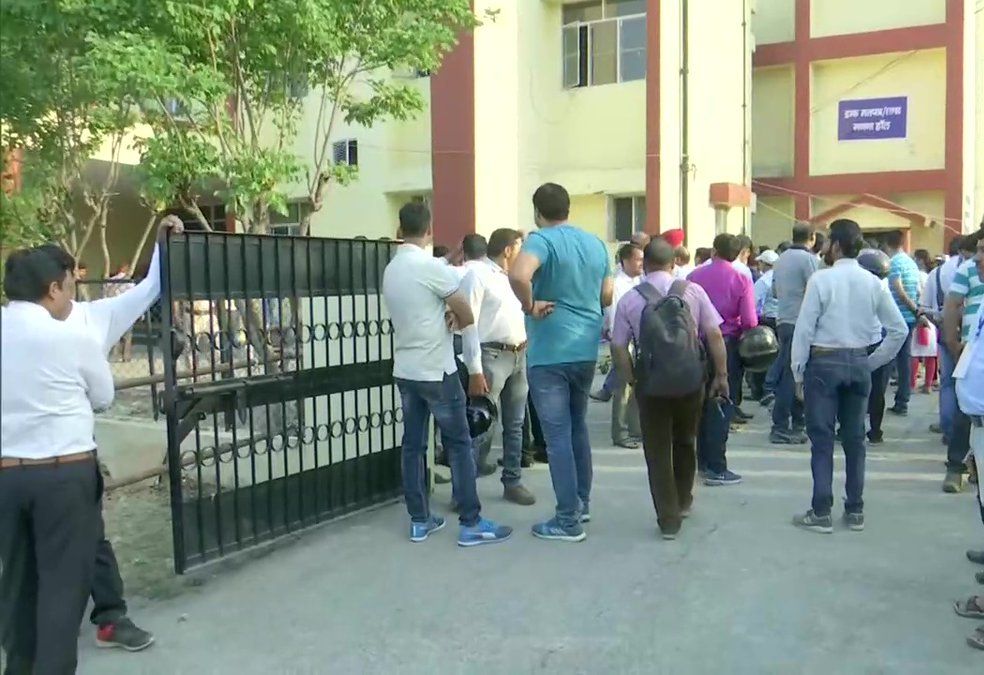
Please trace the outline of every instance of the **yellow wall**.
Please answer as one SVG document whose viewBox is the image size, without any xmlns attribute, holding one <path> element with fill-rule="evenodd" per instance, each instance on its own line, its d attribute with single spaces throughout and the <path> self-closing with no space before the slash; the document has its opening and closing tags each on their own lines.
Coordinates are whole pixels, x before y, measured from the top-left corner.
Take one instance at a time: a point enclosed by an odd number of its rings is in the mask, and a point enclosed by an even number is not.
<svg viewBox="0 0 984 675">
<path fill-rule="evenodd" d="M 907 209 L 925 215 L 930 219 L 925 227 L 921 226 L 911 228 L 908 220 L 883 209 L 869 205 L 860 205 L 837 216 L 854 220 L 866 231 L 883 231 L 896 229 L 911 230 L 911 249 L 925 248 L 935 255 L 943 252 L 943 222 L 944 196 L 942 192 L 928 191 L 926 192 L 904 193 L 886 195 L 885 198 Z M 812 214 L 819 214 L 829 209 L 854 199 L 858 195 L 829 195 L 812 199 Z"/>
<path fill-rule="evenodd" d="M 811 173 L 817 175 L 855 172 L 944 168 L 945 108 L 945 51 L 938 49 L 911 53 L 891 54 L 815 63 L 813 68 Z M 839 100 L 908 95 L 907 138 L 876 141 L 837 141 Z"/>
<path fill-rule="evenodd" d="M 753 176 L 788 176 L 793 174 L 794 164 L 794 136 L 795 116 L 794 103 L 795 91 L 794 72 L 791 66 L 755 69 L 752 83 L 752 158 Z"/>
<path fill-rule="evenodd" d="M 941 23 L 945 21 L 946 0 L 815 0 L 811 3 L 812 11 L 811 35 L 815 37 L 897 28 L 920 25 Z M 786 1 L 793 5 L 793 0 Z"/>
<path fill-rule="evenodd" d="M 768 196 L 759 196 L 756 211 L 752 216 L 750 236 L 757 245 L 767 245 L 774 248 L 781 242 L 791 238 L 791 230 L 794 220 L 794 205 L 792 197 Z"/>
<path fill-rule="evenodd" d="M 612 239 L 608 222 L 609 218 L 608 199 L 605 195 L 597 194 L 573 194 L 571 200 L 571 211 L 570 218 L 571 222 L 607 241 Z"/>
<path fill-rule="evenodd" d="M 792 41 L 795 36 L 795 0 L 757 0 L 754 4 L 754 12 L 752 18 L 752 29 L 757 44 L 765 44 Z"/>
</svg>

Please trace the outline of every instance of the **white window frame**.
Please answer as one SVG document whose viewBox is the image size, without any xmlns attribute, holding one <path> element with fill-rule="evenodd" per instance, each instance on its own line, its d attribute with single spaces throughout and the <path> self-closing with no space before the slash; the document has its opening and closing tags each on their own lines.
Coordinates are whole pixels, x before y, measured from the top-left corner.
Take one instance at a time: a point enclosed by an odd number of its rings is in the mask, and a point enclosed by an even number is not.
<svg viewBox="0 0 984 675">
<path fill-rule="evenodd" d="M 357 139 L 351 138 L 340 139 L 332 143 L 332 153 L 333 161 L 337 164 L 344 164 L 349 166 L 358 167 L 358 143 Z M 334 159 L 339 155 L 339 149 L 344 143 L 344 159 L 340 161 Z M 352 163 L 353 147 L 355 150 L 355 157 L 356 161 Z"/>
<path fill-rule="evenodd" d="M 607 16 L 607 4 L 602 0 L 602 8 L 603 18 L 589 21 L 578 21 L 562 24 L 562 35 L 561 39 L 562 53 L 562 86 L 566 89 L 576 89 L 585 87 L 615 84 L 639 80 L 624 80 L 622 69 L 622 34 L 624 22 L 641 19 L 645 22 L 646 12 L 622 16 Z M 615 49 L 616 65 L 616 78 L 614 82 L 607 82 L 600 84 L 593 83 L 592 54 L 592 28 L 596 25 L 615 21 L 616 27 Z M 567 55 L 564 51 L 564 35 L 567 30 L 573 28 L 578 29 L 578 56 L 580 56 L 580 27 L 587 27 L 586 35 L 587 73 L 587 83 L 581 84 L 567 85 L 565 68 Z M 578 72 L 580 72 L 580 61 L 578 61 Z M 646 44 L 647 51 L 650 45 Z"/>
</svg>

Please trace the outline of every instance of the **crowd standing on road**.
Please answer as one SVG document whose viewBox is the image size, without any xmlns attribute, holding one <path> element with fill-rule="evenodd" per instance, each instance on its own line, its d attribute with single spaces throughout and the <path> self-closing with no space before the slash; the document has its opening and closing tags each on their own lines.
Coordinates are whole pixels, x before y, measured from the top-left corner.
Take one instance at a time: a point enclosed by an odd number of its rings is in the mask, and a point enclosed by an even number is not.
<svg viewBox="0 0 984 675">
<path fill-rule="evenodd" d="M 586 419 L 590 399 L 611 402 L 613 444 L 644 454 L 657 532 L 663 540 L 677 539 L 693 509 L 695 480 L 713 488 L 742 482 L 727 460 L 728 437 L 753 417 L 748 407 L 757 400 L 771 415 L 770 444 L 810 444 L 813 487 L 810 509 L 791 520 L 796 527 L 823 534 L 834 533 L 833 457 L 837 441 L 844 447 L 846 482 L 842 521 L 848 531 L 863 531 L 866 446 L 881 443 L 886 394 L 893 378 L 897 388 L 889 413 L 905 416 L 922 367 L 925 394 L 940 388 L 940 418 L 930 431 L 941 436 L 947 448 L 943 492 L 958 493 L 974 481 L 984 524 L 984 491 L 974 476 L 984 457 L 984 230 L 954 239 L 947 258 L 934 261 L 925 251 L 910 257 L 903 232 L 887 233 L 876 246 L 851 219 L 834 221 L 825 236 L 807 224 L 794 224 L 790 241 L 758 248 L 745 235 L 720 234 L 690 257 L 683 230 L 635 235 L 612 258 L 604 241 L 569 222 L 570 198 L 563 186 L 547 183 L 532 196 L 535 232 L 499 228 L 488 238 L 470 234 L 455 251 L 434 245 L 430 210 L 411 202 L 399 210 L 398 247 L 384 274 L 381 293 L 393 326 L 394 372 L 403 408 L 402 475 L 411 542 L 423 542 L 447 524 L 431 507 L 427 457 L 433 419 L 441 445 L 438 462 L 449 466 L 453 509 L 458 513 L 458 546 L 471 547 L 508 541 L 515 530 L 486 516 L 477 489 L 478 477 L 497 472 L 490 459 L 495 422 L 502 428 L 502 499 L 531 507 L 538 499 L 523 483 L 523 470 L 536 461 L 548 463 L 556 508 L 532 524 L 531 535 L 548 541 L 585 541 L 592 515 L 592 452 Z M 101 479 L 95 454 L 93 413 L 112 403 L 113 387 L 106 357 L 160 294 L 157 249 L 144 282 L 98 302 L 73 302 L 77 263 L 59 247 L 45 246 L 13 253 L 6 261 L 2 326 L 2 456 L 0 462 L 0 636 L 9 674 L 74 672 L 77 660 L 77 629 L 91 594 L 99 645 L 143 650 L 154 638 L 129 621 L 119 572 L 101 520 Z M 612 367 L 600 391 L 591 392 L 601 344 L 609 344 Z M 984 595 L 972 595 L 953 604 L 959 615 L 984 620 Z M 968 644 L 984 650 L 983 625 L 968 638 Z M 969 550 L 968 559 L 984 566 L 984 550 Z M 160 227 L 180 231 L 181 222 L 168 216 Z"/>
</svg>

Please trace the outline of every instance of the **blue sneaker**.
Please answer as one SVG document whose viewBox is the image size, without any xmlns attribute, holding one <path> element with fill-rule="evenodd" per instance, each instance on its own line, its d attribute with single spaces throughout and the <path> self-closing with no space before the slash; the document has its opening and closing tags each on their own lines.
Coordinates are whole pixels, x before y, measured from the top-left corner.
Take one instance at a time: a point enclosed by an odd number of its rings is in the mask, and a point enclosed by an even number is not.
<svg viewBox="0 0 984 675">
<path fill-rule="evenodd" d="M 444 518 L 437 516 L 432 516 L 429 521 L 421 523 L 417 522 L 411 522 L 410 527 L 410 542 L 421 542 L 427 539 L 429 535 L 444 528 L 446 523 Z"/>
<path fill-rule="evenodd" d="M 568 527 L 561 526 L 555 517 L 549 520 L 532 526 L 532 533 L 534 536 L 542 539 L 575 542 L 583 541 L 587 535 L 579 523 Z"/>
<path fill-rule="evenodd" d="M 708 486 L 722 486 L 739 484 L 742 480 L 741 476 L 729 470 L 720 473 L 707 472 L 704 476 L 704 484 Z"/>
<path fill-rule="evenodd" d="M 513 531 L 511 527 L 497 524 L 493 521 L 486 519 L 482 519 L 477 523 L 471 527 L 462 526 L 458 538 L 458 545 L 464 547 L 478 546 L 478 545 L 498 543 L 507 540 L 511 535 Z"/>
</svg>

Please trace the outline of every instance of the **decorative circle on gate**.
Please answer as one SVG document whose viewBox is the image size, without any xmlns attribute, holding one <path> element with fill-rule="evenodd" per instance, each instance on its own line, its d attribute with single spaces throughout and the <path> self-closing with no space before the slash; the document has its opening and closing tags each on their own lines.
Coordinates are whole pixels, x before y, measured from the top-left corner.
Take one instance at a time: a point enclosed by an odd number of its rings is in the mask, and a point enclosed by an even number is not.
<svg viewBox="0 0 984 675">
<path fill-rule="evenodd" d="M 281 330 L 281 347 L 292 344 L 298 344 L 298 339 L 297 332 L 292 325 Z"/>
<path fill-rule="evenodd" d="M 353 337 L 355 333 L 354 328 L 353 322 L 347 321 L 342 323 L 342 327 L 341 334 L 342 332 L 342 337 L 347 338 Z"/>
<path fill-rule="evenodd" d="M 358 427 L 358 422 L 355 417 L 350 417 L 345 419 L 344 423 L 345 433 L 350 434 L 355 433 Z"/>
<path fill-rule="evenodd" d="M 370 421 L 369 416 L 363 415 L 358 417 L 358 430 L 362 432 L 367 431 L 370 427 Z"/>
<path fill-rule="evenodd" d="M 285 435 L 281 433 L 277 433 L 270 438 L 270 449 L 275 452 L 281 452 L 285 449 L 286 441 Z"/>
<path fill-rule="evenodd" d="M 300 324 L 298 335 L 298 340 L 300 343 L 307 344 L 311 343 L 313 340 L 313 330 L 309 325 L 305 324 Z"/>
<path fill-rule="evenodd" d="M 214 448 L 209 447 L 199 449 L 198 454 L 199 462 L 202 467 L 210 467 L 214 466 L 215 462 Z"/>
<path fill-rule="evenodd" d="M 243 460 L 248 459 L 253 452 L 252 444 L 240 441 L 237 442 L 238 447 L 235 448 L 235 453 L 238 458 Z"/>
<path fill-rule="evenodd" d="M 394 423 L 394 412 L 391 410 L 387 410 L 382 413 L 382 424 L 388 426 Z"/>
<path fill-rule="evenodd" d="M 337 420 L 331 423 L 331 436 L 334 438 L 341 438 L 344 434 L 344 424 L 340 421 Z"/>
<path fill-rule="evenodd" d="M 403 412 L 402 408 L 397 408 L 394 412 L 394 421 L 397 423 L 403 423 Z"/>
<path fill-rule="evenodd" d="M 313 341 L 325 341 L 328 335 L 327 325 L 323 323 L 318 323 L 313 326 Z"/>
<path fill-rule="evenodd" d="M 182 452 L 179 457 L 180 465 L 184 471 L 189 472 L 195 471 L 198 463 L 198 453 L 193 450 Z"/>
<path fill-rule="evenodd" d="M 340 338 L 342 333 L 341 326 L 338 322 L 333 322 L 329 324 L 327 332 L 329 340 L 334 341 Z"/>
<path fill-rule="evenodd" d="M 367 325 L 367 329 L 368 335 L 374 337 L 378 335 L 380 331 L 380 322 L 377 320 L 370 320 Z"/>
<path fill-rule="evenodd" d="M 269 453 L 270 445 L 266 438 L 255 438 L 252 442 L 252 454 L 257 457 L 261 457 Z"/>
<path fill-rule="evenodd" d="M 331 434 L 329 424 L 319 424 L 316 429 L 316 434 L 317 440 L 322 441 L 327 441 Z"/>
<path fill-rule="evenodd" d="M 377 412 L 372 412 L 369 417 L 369 423 L 371 428 L 380 428 L 382 425 L 383 415 Z"/>
<path fill-rule="evenodd" d="M 388 335 L 392 333 L 392 322 L 388 319 L 381 321 L 381 328 L 380 332 L 384 335 Z"/>
<path fill-rule="evenodd" d="M 219 461 L 224 464 L 228 464 L 232 462 L 235 458 L 235 449 L 231 447 L 224 447 L 218 454 Z"/>
<path fill-rule="evenodd" d="M 301 436 L 305 430 L 298 432 L 297 428 L 293 428 L 286 433 L 286 446 L 291 449 L 295 449 L 300 446 Z"/>
<path fill-rule="evenodd" d="M 363 321 L 358 321 L 354 323 L 355 327 L 355 335 L 358 337 L 364 337 L 368 334 L 368 329 L 367 322 Z"/>
</svg>

